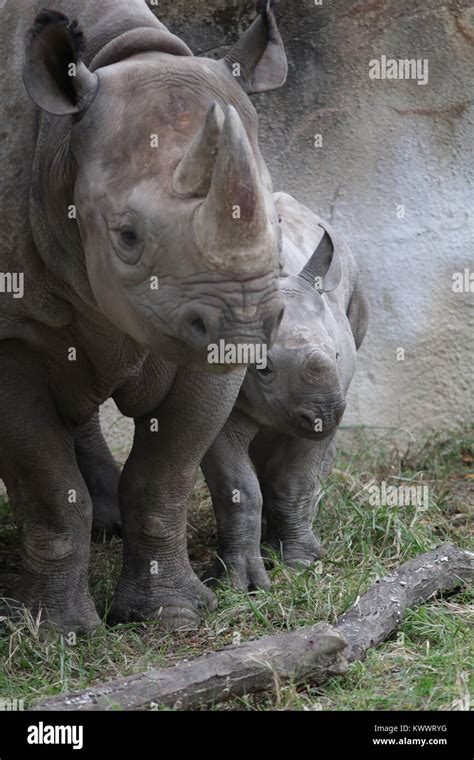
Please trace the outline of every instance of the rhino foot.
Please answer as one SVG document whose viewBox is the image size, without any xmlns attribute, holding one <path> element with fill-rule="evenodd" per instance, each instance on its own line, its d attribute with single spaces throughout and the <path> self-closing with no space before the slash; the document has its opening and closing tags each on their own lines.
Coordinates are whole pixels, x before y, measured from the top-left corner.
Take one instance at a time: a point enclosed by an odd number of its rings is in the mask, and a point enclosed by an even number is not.
<svg viewBox="0 0 474 760">
<path fill-rule="evenodd" d="M 13 624 L 25 621 L 26 614 L 32 617 L 34 621 L 39 620 L 39 638 L 44 641 L 57 637 L 58 631 L 65 635 L 75 633 L 89 635 L 95 632 L 101 623 L 92 599 L 87 591 L 69 595 L 58 602 L 57 598 L 53 600 L 42 599 L 37 592 L 34 583 L 29 585 L 28 591 L 25 590 L 24 585 L 15 594 L 22 602 L 9 600 L 8 605 L 3 607 L 1 613 L 10 619 Z"/>
<path fill-rule="evenodd" d="M 205 612 L 214 610 L 217 606 L 217 600 L 214 593 L 204 586 L 193 572 L 185 584 L 175 588 L 171 584 L 153 589 L 153 593 L 144 596 L 143 591 L 139 589 L 139 584 L 130 585 L 121 580 L 106 622 L 110 625 L 133 622 L 156 622 L 162 625 L 168 631 L 194 629 L 198 627 Z"/>
<path fill-rule="evenodd" d="M 252 591 L 256 589 L 263 589 L 268 590 L 271 584 L 265 569 L 263 560 L 260 554 L 250 556 L 246 554 L 240 554 L 231 556 L 217 557 L 204 574 L 203 579 L 208 585 L 213 586 L 223 583 L 238 591 Z"/>
<path fill-rule="evenodd" d="M 272 556 L 277 555 L 281 561 L 286 567 L 297 570 L 303 569 L 313 564 L 324 556 L 324 551 L 320 542 L 312 532 L 300 539 L 284 540 L 280 540 L 272 538 L 267 538 L 266 545 L 270 551 L 265 551 L 267 561 L 271 564 Z"/>
</svg>

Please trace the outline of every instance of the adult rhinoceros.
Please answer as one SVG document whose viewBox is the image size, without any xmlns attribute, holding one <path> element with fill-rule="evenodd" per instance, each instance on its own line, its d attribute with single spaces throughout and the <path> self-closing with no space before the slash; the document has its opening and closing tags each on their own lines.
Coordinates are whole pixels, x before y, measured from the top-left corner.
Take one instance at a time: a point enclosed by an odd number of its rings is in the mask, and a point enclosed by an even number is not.
<svg viewBox="0 0 474 760">
<path fill-rule="evenodd" d="M 188 560 L 185 537 L 186 506 L 198 464 L 230 412 L 240 384 L 239 372 L 223 393 L 218 376 L 207 374 L 206 347 L 214 341 L 272 343 L 284 305 L 278 293 L 278 227 L 269 177 L 257 145 L 257 117 L 246 93 L 271 89 L 285 81 L 286 60 L 270 4 L 260 2 L 257 20 L 223 61 L 193 57 L 187 46 L 158 22 L 143 0 L 57 0 L 53 12 L 30 0 L 6 0 L 1 11 L 1 200 L 2 206 L 0 322 L 0 474 L 6 484 L 20 534 L 23 567 L 15 597 L 33 609 L 41 608 L 66 630 L 92 630 L 99 621 L 87 584 L 94 470 L 90 470 L 87 443 L 99 404 L 112 396 L 123 413 L 136 419 L 134 444 L 120 481 L 125 561 L 111 613 L 116 622 L 161 617 L 171 628 L 198 621 L 200 608 L 214 603 L 214 598 L 193 573 Z"/>
</svg>

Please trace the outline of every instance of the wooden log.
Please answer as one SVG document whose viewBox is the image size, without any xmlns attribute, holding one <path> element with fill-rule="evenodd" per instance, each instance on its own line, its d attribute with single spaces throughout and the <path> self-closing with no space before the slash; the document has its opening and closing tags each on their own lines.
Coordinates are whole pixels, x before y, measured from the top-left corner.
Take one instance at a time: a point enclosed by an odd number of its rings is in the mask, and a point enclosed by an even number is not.
<svg viewBox="0 0 474 760">
<path fill-rule="evenodd" d="M 460 549 L 451 544 L 445 543 L 435 550 L 421 555 L 401 565 L 397 570 L 382 578 L 354 603 L 352 607 L 339 618 L 335 627 L 346 639 L 348 643 L 347 657 L 350 662 L 363 659 L 368 649 L 373 647 L 385 640 L 397 629 L 407 608 L 421 604 L 437 593 L 449 591 L 466 584 L 474 577 L 474 554 Z"/>
<path fill-rule="evenodd" d="M 125 710 L 137 710 L 149 707 L 151 703 L 182 709 L 211 704 L 232 697 L 269 689 L 274 686 L 276 678 L 283 680 L 294 678 L 299 682 L 309 678 L 315 683 L 321 683 L 331 675 L 345 673 L 348 665 L 343 653 L 347 644 L 344 638 L 328 624 L 321 623 L 293 631 L 264 637 L 236 646 L 232 646 L 196 657 L 189 660 L 185 659 L 170 667 L 163 669 L 153 669 L 125 678 L 117 679 L 75 694 L 57 697 L 41 702 L 32 709 L 39 710 L 107 710 L 121 708 Z"/>
<path fill-rule="evenodd" d="M 421 604 L 437 593 L 454 589 L 472 580 L 474 569 L 474 554 L 461 550 L 450 544 L 444 544 L 435 550 L 424 554 L 408 562 L 376 583 L 332 626 L 322 623 L 266 637 L 179 662 L 166 669 L 151 669 L 143 673 L 111 681 L 74 694 L 60 696 L 38 703 L 33 710 L 107 710 L 119 707 L 126 710 L 146 709 L 152 703 L 182 710 L 207 705 L 237 696 L 271 689 L 277 677 L 280 681 L 291 679 L 298 683 L 321 684 L 332 675 L 345 673 L 348 662 L 364 658 L 367 650 L 384 640 L 396 630 L 407 607 Z"/>
</svg>

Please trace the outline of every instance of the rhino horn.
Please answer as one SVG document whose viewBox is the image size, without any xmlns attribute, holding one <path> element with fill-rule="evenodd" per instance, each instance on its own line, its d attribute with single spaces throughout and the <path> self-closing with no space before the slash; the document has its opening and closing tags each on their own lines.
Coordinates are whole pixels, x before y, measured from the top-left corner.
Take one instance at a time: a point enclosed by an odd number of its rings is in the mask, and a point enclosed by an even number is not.
<svg viewBox="0 0 474 760">
<path fill-rule="evenodd" d="M 217 103 L 213 102 L 208 111 L 204 123 L 193 138 L 175 171 L 172 180 L 172 190 L 178 195 L 184 197 L 192 197 L 205 196 L 210 188 L 212 174 L 217 153 L 218 144 L 224 121 L 223 111 Z"/>
<path fill-rule="evenodd" d="M 326 292 L 332 291 L 339 285 L 342 275 L 342 269 L 339 255 L 335 251 L 331 237 L 325 228 L 319 225 L 324 231 L 323 236 L 309 260 L 299 273 L 299 276 L 314 285 L 318 290 Z"/>
<path fill-rule="evenodd" d="M 195 239 L 199 248 L 209 265 L 217 269 L 234 273 L 264 271 L 276 257 L 277 243 L 276 229 L 272 224 L 273 212 L 269 208 L 264 188 L 259 174 L 257 162 L 239 114 L 233 106 L 227 106 L 208 194 L 196 211 L 193 222 Z"/>
</svg>

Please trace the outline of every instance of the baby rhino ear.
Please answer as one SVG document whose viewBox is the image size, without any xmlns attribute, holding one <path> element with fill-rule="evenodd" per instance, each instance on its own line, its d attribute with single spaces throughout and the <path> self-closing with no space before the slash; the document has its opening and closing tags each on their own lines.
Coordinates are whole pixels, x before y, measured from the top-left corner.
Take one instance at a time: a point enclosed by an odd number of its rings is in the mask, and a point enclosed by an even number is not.
<svg viewBox="0 0 474 760">
<path fill-rule="evenodd" d="M 26 55 L 23 73 L 23 81 L 28 94 L 38 107 L 48 113 L 56 115 L 64 115 L 83 112 L 90 105 L 98 89 L 98 78 L 96 74 L 91 73 L 81 59 L 84 45 L 83 35 L 75 21 L 70 22 L 64 14 L 50 10 L 43 10 L 37 16 L 26 45 Z"/>
<path fill-rule="evenodd" d="M 328 292 L 336 289 L 340 282 L 342 277 L 342 269 L 339 254 L 335 251 L 332 239 L 325 228 L 319 225 L 324 231 L 323 237 L 309 260 L 298 275 L 312 284 L 315 288 L 321 292 Z"/>
</svg>

